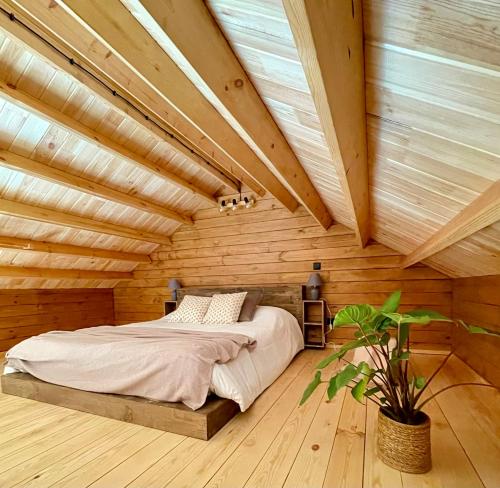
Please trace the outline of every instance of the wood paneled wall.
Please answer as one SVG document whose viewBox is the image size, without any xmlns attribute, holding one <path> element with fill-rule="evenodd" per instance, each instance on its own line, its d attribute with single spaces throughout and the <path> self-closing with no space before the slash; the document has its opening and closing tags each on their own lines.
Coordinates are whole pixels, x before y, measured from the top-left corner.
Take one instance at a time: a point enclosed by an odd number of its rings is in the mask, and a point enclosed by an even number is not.
<svg viewBox="0 0 500 488">
<path fill-rule="evenodd" d="M 500 332 L 500 274 L 482 277 L 463 278 L 453 280 L 453 318 L 461 319 L 470 324 L 481 326 Z M 500 368 L 498 361 L 500 354 L 500 339 L 495 337 L 479 335 L 471 335 L 458 328 L 453 331 L 453 346 L 457 355 L 465 361 L 487 380 L 500 387 Z"/>
<path fill-rule="evenodd" d="M 313 261 L 322 262 L 321 275 L 325 283 L 322 289 L 322 296 L 327 299 L 333 313 L 347 304 L 367 302 L 379 306 L 391 291 L 403 289 L 403 308 L 425 307 L 437 309 L 446 314 L 451 314 L 451 281 L 447 276 L 422 265 L 403 270 L 399 268 L 400 254 L 380 244 L 372 243 L 363 250 L 358 246 L 353 231 L 337 223 L 326 232 L 301 208 L 292 215 L 273 198 L 260 199 L 255 208 L 228 215 L 221 215 L 217 208 L 204 208 L 195 213 L 195 227 L 182 226 L 172 237 L 172 245 L 160 247 L 152 256 L 152 263 L 136 267 L 135 280 L 121 283 L 114 289 L 116 322 L 121 324 L 158 318 L 163 315 L 163 300 L 170 297 L 167 282 L 170 277 L 179 278 L 184 286 L 216 286 L 305 283 L 313 268 Z M 413 336 L 414 341 L 427 344 L 444 344 L 450 341 L 449 327 L 442 324 L 433 324 L 424 329 L 416 327 Z M 341 329 L 333 334 L 339 341 L 351 336 L 352 331 Z"/>
<path fill-rule="evenodd" d="M 112 289 L 75 289 L 41 290 L 36 289 L 24 290 L 0 290 L 0 351 L 5 351 L 22 340 L 32 336 L 53 330 L 74 330 L 85 327 L 114 323 L 113 296 Z"/>
</svg>

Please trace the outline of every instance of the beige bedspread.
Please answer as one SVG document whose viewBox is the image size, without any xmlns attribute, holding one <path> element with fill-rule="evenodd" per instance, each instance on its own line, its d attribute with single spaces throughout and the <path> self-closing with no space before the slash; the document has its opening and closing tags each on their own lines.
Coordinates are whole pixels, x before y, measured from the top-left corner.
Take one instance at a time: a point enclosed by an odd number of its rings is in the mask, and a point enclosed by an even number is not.
<svg viewBox="0 0 500 488">
<path fill-rule="evenodd" d="M 88 391 L 132 395 L 168 402 L 182 402 L 194 410 L 203 405 L 208 394 L 213 367 L 216 362 L 225 363 L 235 358 L 243 347 L 253 347 L 255 341 L 245 335 L 222 332 L 206 332 L 155 328 L 102 326 L 78 330 L 73 332 L 55 331 L 30 338 L 18 344 L 6 353 L 7 365 L 30 374 L 44 381 Z"/>
</svg>

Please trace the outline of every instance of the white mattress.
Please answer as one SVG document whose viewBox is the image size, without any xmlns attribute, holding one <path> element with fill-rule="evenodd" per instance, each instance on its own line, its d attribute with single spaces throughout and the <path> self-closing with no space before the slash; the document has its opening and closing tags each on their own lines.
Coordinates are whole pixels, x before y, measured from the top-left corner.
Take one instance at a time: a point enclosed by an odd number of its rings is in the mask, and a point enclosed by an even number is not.
<svg viewBox="0 0 500 488">
<path fill-rule="evenodd" d="M 304 348 L 303 338 L 300 327 L 295 317 L 285 310 L 277 307 L 259 306 L 252 321 L 226 325 L 173 323 L 163 319 L 126 325 L 124 327 L 131 326 L 152 327 L 150 328 L 165 327 L 176 329 L 191 329 L 242 333 L 258 341 L 256 347 L 251 351 L 244 348 L 234 360 L 224 364 L 215 364 L 212 374 L 211 390 L 220 397 L 234 400 L 240 407 L 241 411 L 245 411 L 262 392 L 277 379 L 279 375 L 283 372 L 297 353 Z M 5 367 L 4 374 L 18 372 L 13 368 Z"/>
</svg>

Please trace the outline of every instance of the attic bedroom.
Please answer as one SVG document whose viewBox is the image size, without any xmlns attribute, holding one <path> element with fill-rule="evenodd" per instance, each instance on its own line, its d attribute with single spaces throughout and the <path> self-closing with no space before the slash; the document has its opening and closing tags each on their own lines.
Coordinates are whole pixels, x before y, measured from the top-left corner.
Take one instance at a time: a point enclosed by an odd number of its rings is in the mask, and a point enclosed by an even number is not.
<svg viewBox="0 0 500 488">
<path fill-rule="evenodd" d="M 414 487 L 497 488 L 500 484 L 500 401 L 500 4 L 493 0 L 0 0 L 0 359 L 0 487 L 135 488 L 410 488 Z"/>
</svg>

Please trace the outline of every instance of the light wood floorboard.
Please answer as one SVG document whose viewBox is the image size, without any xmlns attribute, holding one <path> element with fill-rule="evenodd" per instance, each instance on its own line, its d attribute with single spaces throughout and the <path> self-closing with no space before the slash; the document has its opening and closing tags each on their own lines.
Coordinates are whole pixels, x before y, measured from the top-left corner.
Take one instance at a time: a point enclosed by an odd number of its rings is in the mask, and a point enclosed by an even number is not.
<svg viewBox="0 0 500 488">
<path fill-rule="evenodd" d="M 450 390 L 429 403 L 427 411 L 432 419 L 433 470 L 426 475 L 408 475 L 386 467 L 376 456 L 377 408 L 357 403 L 348 392 L 343 392 L 331 402 L 326 402 L 325 386 L 321 385 L 304 407 L 298 408 L 297 404 L 303 390 L 312 377 L 313 369 L 318 360 L 330 351 L 308 351 L 300 354 L 283 374 L 254 404 L 247 412 L 238 415 L 208 442 L 103 418 L 63 408 L 0 394 L 0 486 L 24 488 L 166 488 L 275 488 L 411 488 L 415 487 L 494 488 L 500 486 L 500 448 L 499 444 L 500 406 L 498 393 L 490 389 L 465 387 Z M 429 394 L 453 382 L 484 381 L 460 359 L 453 357 L 438 376 Z M 414 366 L 419 373 L 428 375 L 444 357 L 436 354 L 416 355 Z"/>
</svg>

